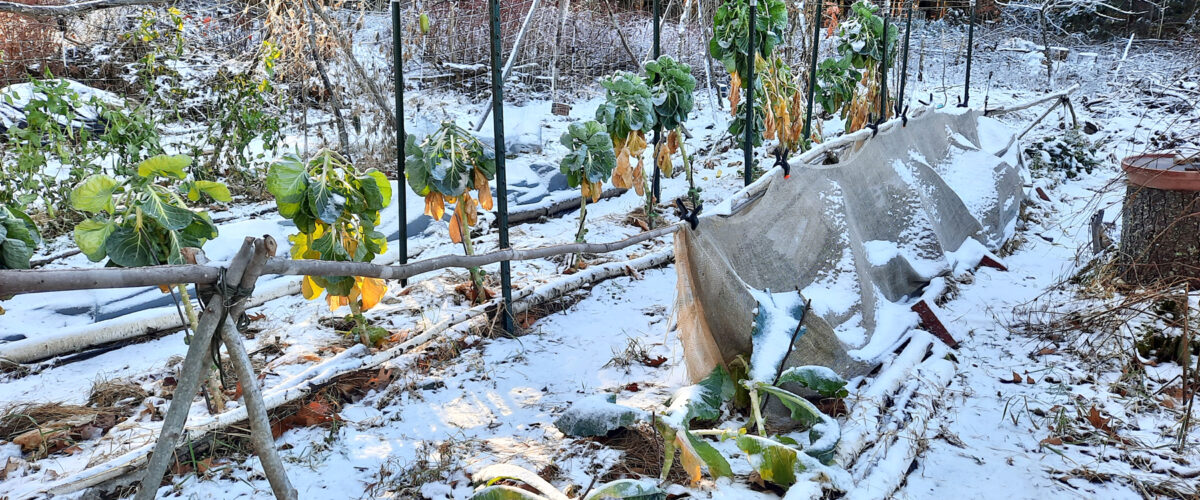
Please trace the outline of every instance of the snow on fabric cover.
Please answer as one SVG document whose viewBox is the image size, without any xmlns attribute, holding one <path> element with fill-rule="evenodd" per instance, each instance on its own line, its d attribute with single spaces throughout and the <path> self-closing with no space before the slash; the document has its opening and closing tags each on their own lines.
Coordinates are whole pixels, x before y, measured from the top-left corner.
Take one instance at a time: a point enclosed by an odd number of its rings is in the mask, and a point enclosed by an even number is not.
<svg viewBox="0 0 1200 500">
<path fill-rule="evenodd" d="M 800 290 L 812 303 L 811 313 L 805 317 L 806 334 L 798 338 L 785 366 L 816 365 L 829 367 L 847 378 L 865 374 L 906 338 L 919 319 L 909 308 L 932 278 L 975 267 L 988 250 L 995 250 L 1011 237 L 1024 193 L 1019 156 L 996 157 L 994 144 L 1011 138 L 1014 132 L 976 110 L 927 113 L 843 149 L 833 165 L 795 165 L 789 179 L 772 171 L 761 196 L 733 214 L 705 216 L 695 230 L 685 228 L 675 234 L 677 285 L 676 311 L 689 377 L 699 381 L 717 365 L 752 352 L 751 324 L 756 303 L 753 290 Z"/>
</svg>

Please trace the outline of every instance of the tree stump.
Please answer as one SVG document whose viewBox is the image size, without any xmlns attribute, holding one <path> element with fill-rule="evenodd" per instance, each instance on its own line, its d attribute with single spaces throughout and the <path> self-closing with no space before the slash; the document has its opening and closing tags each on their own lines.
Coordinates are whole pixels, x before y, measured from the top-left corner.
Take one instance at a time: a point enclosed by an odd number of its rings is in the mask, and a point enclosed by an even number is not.
<svg viewBox="0 0 1200 500">
<path fill-rule="evenodd" d="M 1146 286 L 1173 284 L 1187 281 L 1194 288 L 1200 288 L 1200 160 L 1183 161 L 1170 154 L 1147 154 L 1126 158 L 1121 164 L 1127 175 L 1127 191 L 1124 203 L 1119 262 L 1122 277 L 1127 284 Z"/>
</svg>

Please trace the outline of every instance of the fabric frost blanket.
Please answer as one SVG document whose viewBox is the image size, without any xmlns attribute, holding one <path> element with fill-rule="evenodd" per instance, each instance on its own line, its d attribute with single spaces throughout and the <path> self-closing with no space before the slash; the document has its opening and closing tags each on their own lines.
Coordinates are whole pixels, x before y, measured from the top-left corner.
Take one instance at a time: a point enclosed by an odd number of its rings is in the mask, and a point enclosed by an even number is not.
<svg viewBox="0 0 1200 500">
<path fill-rule="evenodd" d="M 766 179 L 745 188 L 762 194 L 729 213 L 704 216 L 695 230 L 683 229 L 675 234 L 678 282 L 676 310 L 690 378 L 698 381 L 715 366 L 751 352 L 751 325 L 756 302 L 750 290 L 799 291 L 812 303 L 802 334 L 784 364 L 828 366 L 847 378 L 865 374 L 906 339 L 919 317 L 910 309 L 933 278 L 974 268 L 988 252 L 997 250 L 1013 233 L 1024 191 L 1019 147 L 1009 147 L 1014 132 L 976 110 L 957 109 L 944 111 L 926 111 L 875 136 L 830 151 L 819 164 L 795 164 L 788 179 L 777 168 L 765 173 Z"/>
</svg>

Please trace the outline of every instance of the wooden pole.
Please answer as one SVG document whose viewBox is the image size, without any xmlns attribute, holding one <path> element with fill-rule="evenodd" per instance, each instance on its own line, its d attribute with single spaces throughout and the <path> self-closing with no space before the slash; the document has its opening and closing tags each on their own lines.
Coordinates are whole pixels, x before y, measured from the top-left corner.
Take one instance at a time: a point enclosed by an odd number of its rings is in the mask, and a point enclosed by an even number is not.
<svg viewBox="0 0 1200 500">
<path fill-rule="evenodd" d="M 297 492 L 292 486 L 277 452 L 265 403 L 252 365 L 239 333 L 234 325 L 243 308 L 245 298 L 241 298 L 229 306 L 229 318 L 223 323 L 220 333 L 229 355 L 242 389 L 243 401 L 247 408 L 247 415 L 251 429 L 251 441 L 259 457 L 265 474 L 277 499 L 296 500 Z M 275 254 L 276 245 L 273 239 L 259 239 L 254 242 L 255 254 L 243 274 L 240 283 L 242 289 L 251 289 L 262 272 L 267 258 Z M 221 300 L 218 295 L 216 300 Z"/>
<path fill-rule="evenodd" d="M 155 498 L 163 477 L 172 459 L 193 401 L 209 369 L 211 342 L 220 321 L 226 314 L 224 301 L 217 296 L 207 302 L 184 361 L 173 398 L 163 422 L 162 430 L 155 446 L 135 500 L 151 500 Z M 226 272 L 226 282 L 240 283 L 242 274 L 255 253 L 254 238 L 248 236 Z"/>
</svg>

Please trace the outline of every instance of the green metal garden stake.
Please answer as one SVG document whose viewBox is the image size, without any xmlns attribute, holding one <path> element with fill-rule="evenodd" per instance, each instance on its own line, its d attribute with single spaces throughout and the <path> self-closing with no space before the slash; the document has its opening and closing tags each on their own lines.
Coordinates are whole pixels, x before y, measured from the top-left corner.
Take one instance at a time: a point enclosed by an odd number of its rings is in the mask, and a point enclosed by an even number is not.
<svg viewBox="0 0 1200 500">
<path fill-rule="evenodd" d="M 408 260 L 407 249 L 407 216 L 405 180 L 405 148 L 406 135 L 404 125 L 404 110 L 403 103 L 404 85 L 402 47 L 402 29 L 399 0 L 391 0 L 391 17 L 393 37 L 393 54 L 395 89 L 396 129 L 396 147 L 398 219 L 399 228 L 398 239 L 399 264 L 406 264 Z M 407 286 L 407 279 L 401 279 L 401 287 Z"/>
<path fill-rule="evenodd" d="M 746 81 L 744 87 L 746 91 L 746 121 L 744 133 L 744 185 L 749 185 L 752 181 L 753 159 L 753 144 L 754 117 L 753 112 L 754 106 L 753 102 L 754 92 L 754 70 L 756 55 L 755 39 L 756 21 L 756 12 L 757 0 L 750 0 L 749 9 L 748 50 L 749 58 L 747 69 Z"/>
<path fill-rule="evenodd" d="M 815 86 L 816 88 L 816 78 L 817 60 L 819 56 L 819 48 L 821 37 L 822 12 L 823 2 L 817 2 L 811 58 L 806 111 L 805 122 L 802 134 L 802 147 L 810 143 L 811 139 L 811 126 L 813 113 Z"/>
<path fill-rule="evenodd" d="M 494 130 L 499 236 L 499 246 L 501 250 L 510 248 L 509 237 L 505 158 L 505 150 L 503 116 L 503 88 L 501 54 L 502 49 L 499 0 L 489 0 L 491 39 L 490 45 L 492 90 L 492 117 Z M 500 261 L 501 275 L 501 291 L 503 298 L 503 330 L 509 334 L 515 334 L 512 313 L 512 297 L 510 260 Z"/>
</svg>

